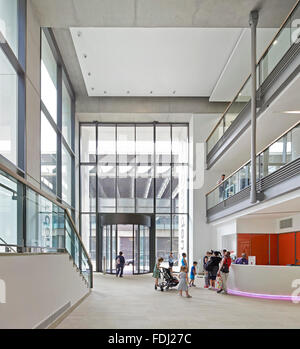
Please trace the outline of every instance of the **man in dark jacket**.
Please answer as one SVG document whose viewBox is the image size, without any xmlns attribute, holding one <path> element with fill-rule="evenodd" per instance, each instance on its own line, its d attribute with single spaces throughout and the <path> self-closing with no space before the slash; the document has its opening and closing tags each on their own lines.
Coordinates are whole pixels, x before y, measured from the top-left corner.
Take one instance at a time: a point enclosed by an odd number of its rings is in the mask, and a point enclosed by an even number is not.
<svg viewBox="0 0 300 349">
<path fill-rule="evenodd" d="M 125 259 L 123 255 L 123 252 L 119 252 L 119 254 L 116 258 L 116 277 L 123 277 L 123 271 L 125 263 Z"/>
</svg>

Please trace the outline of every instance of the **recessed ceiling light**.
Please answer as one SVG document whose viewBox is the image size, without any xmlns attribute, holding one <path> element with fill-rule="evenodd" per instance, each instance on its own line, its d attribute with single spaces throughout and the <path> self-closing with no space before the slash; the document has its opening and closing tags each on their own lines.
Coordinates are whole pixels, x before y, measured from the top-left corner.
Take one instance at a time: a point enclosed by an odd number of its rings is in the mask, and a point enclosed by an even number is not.
<svg viewBox="0 0 300 349">
<path fill-rule="evenodd" d="M 288 114 L 300 114 L 300 110 L 296 110 L 292 111 L 286 111 L 283 113 Z"/>
<path fill-rule="evenodd" d="M 104 94 L 107 94 L 107 91 L 104 91 Z"/>
<path fill-rule="evenodd" d="M 88 76 L 91 76 L 91 73 L 89 71 Z"/>
<path fill-rule="evenodd" d="M 273 45 L 277 45 L 278 41 L 279 40 L 275 40 L 273 43 Z"/>
<path fill-rule="evenodd" d="M 91 90 L 94 91 L 94 87 L 92 87 Z"/>
<path fill-rule="evenodd" d="M 176 94 L 176 91 L 174 89 L 173 94 Z"/>
<path fill-rule="evenodd" d="M 153 94 L 153 91 L 150 91 L 150 94 Z"/>
<path fill-rule="evenodd" d="M 127 94 L 130 94 L 130 91 L 127 91 Z"/>
<path fill-rule="evenodd" d="M 85 54 L 82 56 L 86 59 L 87 58 L 87 54 Z"/>
</svg>

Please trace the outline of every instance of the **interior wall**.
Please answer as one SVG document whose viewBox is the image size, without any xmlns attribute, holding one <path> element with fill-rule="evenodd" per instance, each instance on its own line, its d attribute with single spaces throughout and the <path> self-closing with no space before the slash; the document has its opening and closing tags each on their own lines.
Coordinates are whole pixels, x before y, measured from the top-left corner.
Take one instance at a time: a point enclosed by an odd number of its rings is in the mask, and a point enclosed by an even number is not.
<svg viewBox="0 0 300 349">
<path fill-rule="evenodd" d="M 60 254 L 38 255 L 30 254 L 28 255 L 10 255 L 0 256 L 0 278 L 5 287 L 6 294 L 5 303 L 0 304 L 1 309 L 0 316 L 0 328 L 5 329 L 11 328 L 18 329 L 29 329 L 37 327 L 55 313 L 65 306 L 69 308 L 75 304 L 90 291 L 89 290 L 79 273 L 73 265 L 73 261 L 69 260 L 68 254 Z"/>
<path fill-rule="evenodd" d="M 27 0 L 27 38 L 26 77 L 26 158 L 26 172 L 28 181 L 39 188 L 40 180 L 40 165 L 41 164 L 40 155 L 40 94 L 40 25 L 38 17 L 33 8 L 31 0 Z"/>
</svg>

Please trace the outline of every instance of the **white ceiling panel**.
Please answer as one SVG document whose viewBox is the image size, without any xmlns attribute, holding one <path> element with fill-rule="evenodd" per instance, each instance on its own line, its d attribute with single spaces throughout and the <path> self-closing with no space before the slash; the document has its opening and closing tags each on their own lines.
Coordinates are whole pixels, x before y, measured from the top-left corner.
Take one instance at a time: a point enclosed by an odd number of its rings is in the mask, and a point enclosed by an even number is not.
<svg viewBox="0 0 300 349">
<path fill-rule="evenodd" d="M 210 102 L 223 102 L 232 101 L 243 84 L 249 75 L 251 70 L 251 34 L 250 29 L 243 29 L 235 47 L 218 81 L 210 97 Z M 279 29 L 265 28 L 259 28 L 257 34 L 257 58 L 261 57 L 267 47 Z"/>
<path fill-rule="evenodd" d="M 242 33 L 242 29 L 238 28 L 93 28 L 71 28 L 71 33 L 89 96 L 156 96 L 209 97 L 212 92 Z"/>
</svg>

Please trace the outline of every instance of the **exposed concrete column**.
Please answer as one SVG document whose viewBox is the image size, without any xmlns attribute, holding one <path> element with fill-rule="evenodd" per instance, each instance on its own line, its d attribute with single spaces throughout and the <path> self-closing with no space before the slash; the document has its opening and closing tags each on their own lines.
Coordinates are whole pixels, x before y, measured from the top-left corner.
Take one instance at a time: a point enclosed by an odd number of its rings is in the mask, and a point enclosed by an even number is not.
<svg viewBox="0 0 300 349">
<path fill-rule="evenodd" d="M 249 22 L 251 29 L 251 75 L 252 79 L 251 84 L 251 198 L 251 203 L 255 203 L 257 201 L 256 194 L 256 55 L 256 32 L 259 15 L 258 16 L 258 11 L 252 11 L 250 14 Z"/>
</svg>

